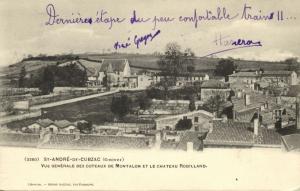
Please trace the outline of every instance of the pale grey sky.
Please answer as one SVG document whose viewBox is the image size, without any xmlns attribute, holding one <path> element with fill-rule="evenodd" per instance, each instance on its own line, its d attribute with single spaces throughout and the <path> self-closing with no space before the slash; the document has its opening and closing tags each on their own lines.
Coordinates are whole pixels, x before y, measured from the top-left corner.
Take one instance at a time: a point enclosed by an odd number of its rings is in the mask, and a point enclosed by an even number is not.
<svg viewBox="0 0 300 191">
<path fill-rule="evenodd" d="M 131 25 L 129 20 L 133 10 L 137 10 L 137 15 L 145 17 L 164 16 L 174 17 L 175 21 L 168 24 L 158 24 L 156 28 L 162 32 L 145 46 L 141 45 L 138 50 L 133 45 L 118 52 L 128 52 L 151 53 L 155 51 L 162 51 L 168 42 L 175 41 L 179 43 L 183 49 L 190 48 L 195 52 L 197 56 L 203 56 L 229 47 L 217 45 L 213 42 L 218 35 L 227 36 L 233 40 L 239 38 L 261 41 L 263 46 L 239 49 L 222 53 L 216 56 L 221 57 L 231 56 L 237 58 L 263 60 L 282 60 L 289 57 L 300 57 L 300 1 L 294 0 L 243 1 L 191 0 L 184 1 L 176 0 L 121 0 L 117 1 L 107 0 L 91 0 L 87 1 L 73 0 L 38 0 L 0 0 L 0 65 L 12 64 L 29 54 L 35 55 L 42 54 L 80 53 L 89 52 L 101 53 L 108 49 L 113 50 L 113 44 L 117 41 L 126 41 L 128 37 L 133 38 L 134 35 L 144 35 L 155 32 L 151 22 L 147 23 Z M 95 17 L 97 11 L 106 10 L 109 16 L 127 18 L 122 24 L 114 24 L 110 31 L 106 24 L 57 25 L 48 26 L 44 24 L 50 19 L 46 12 L 46 7 L 50 2 L 54 5 L 57 14 L 61 17 L 69 18 L 79 13 L 86 17 Z M 222 21 L 200 22 L 195 29 L 193 23 L 179 23 L 178 19 L 180 15 L 187 16 L 192 16 L 195 8 L 200 16 L 208 9 L 215 13 L 218 6 L 222 8 L 226 7 L 228 13 L 232 15 L 239 14 L 238 18 L 230 21 Z M 252 7 L 251 12 L 252 14 L 261 12 L 265 14 L 282 9 L 285 21 L 248 21 L 239 19 L 243 11 L 244 3 Z"/>
</svg>

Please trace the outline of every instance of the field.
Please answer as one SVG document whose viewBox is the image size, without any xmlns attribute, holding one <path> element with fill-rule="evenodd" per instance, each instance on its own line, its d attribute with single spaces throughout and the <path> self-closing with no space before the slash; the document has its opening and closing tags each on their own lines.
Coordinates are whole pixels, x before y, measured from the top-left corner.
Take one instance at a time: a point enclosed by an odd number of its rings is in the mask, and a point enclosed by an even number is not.
<svg viewBox="0 0 300 191">
<path fill-rule="evenodd" d="M 113 96 L 117 96 L 121 94 L 117 92 L 117 94 L 105 96 L 100 97 L 82 101 L 75 103 L 58 106 L 45 109 L 44 111 L 46 112 L 45 117 L 47 117 L 53 120 L 64 119 L 66 119 L 72 121 L 84 119 L 85 120 L 91 121 L 96 124 L 98 124 L 102 123 L 106 121 L 110 121 L 113 119 L 113 115 L 110 110 L 111 101 Z M 133 101 L 133 107 L 137 107 L 138 105 L 137 100 L 136 102 L 138 95 L 142 92 L 126 92 L 125 94 L 129 96 Z"/>
<path fill-rule="evenodd" d="M 93 54 L 77 54 L 76 57 L 85 59 L 96 60 L 117 58 L 118 59 L 128 59 L 131 67 L 134 72 L 144 69 L 158 71 L 159 67 L 157 63 L 159 57 L 154 55 L 148 54 Z M 19 74 L 22 67 L 25 66 L 27 73 L 35 74 L 39 69 L 44 67 L 48 65 L 53 65 L 61 63 L 72 60 L 74 58 L 70 57 L 65 58 L 63 54 L 60 56 L 54 57 L 33 58 L 24 60 L 8 67 L 2 68 L 0 70 L 7 74 L 6 78 L 10 80 L 11 79 L 17 78 Z M 235 59 L 234 62 L 238 67 L 238 69 L 249 70 L 256 70 L 262 68 L 265 70 L 285 70 L 287 67 L 287 65 L 281 62 L 255 61 L 239 60 Z M 219 58 L 203 57 L 196 57 L 194 61 L 196 70 L 201 72 L 205 72 L 210 74 L 214 70 L 220 59 Z M 1 80 L 4 81 L 5 79 Z"/>
<path fill-rule="evenodd" d="M 64 120 L 62 119 L 68 120 L 72 122 L 79 120 L 85 120 L 90 121 L 94 124 L 101 124 L 107 121 L 112 121 L 114 116 L 110 109 L 111 101 L 113 96 L 117 96 L 121 94 L 117 92 L 117 94 L 105 96 L 100 97 L 86 100 L 74 103 L 67 104 L 49 108 L 43 109 L 44 113 L 43 118 L 48 118 L 52 120 Z M 13 122 L 8 124 L 8 127 L 13 128 L 19 128 L 32 122 L 38 119 L 36 118 L 31 119 Z M 127 95 L 132 99 L 133 103 L 133 107 L 138 107 L 137 98 L 142 92 L 123 92 Z M 128 117 L 127 120 L 136 120 L 134 116 L 132 117 Z"/>
</svg>

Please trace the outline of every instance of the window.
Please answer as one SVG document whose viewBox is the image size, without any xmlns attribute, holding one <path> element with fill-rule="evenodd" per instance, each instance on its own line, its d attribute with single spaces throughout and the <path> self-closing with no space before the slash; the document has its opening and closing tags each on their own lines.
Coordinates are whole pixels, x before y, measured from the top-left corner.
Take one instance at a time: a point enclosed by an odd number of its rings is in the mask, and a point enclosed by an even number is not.
<svg viewBox="0 0 300 191">
<path fill-rule="evenodd" d="M 53 128 L 48 129 L 51 131 L 49 132 L 53 132 Z"/>
<path fill-rule="evenodd" d="M 70 133 L 73 133 L 73 129 L 70 129 Z"/>
<path fill-rule="evenodd" d="M 194 120 L 194 122 L 198 122 L 199 118 L 197 117 L 195 117 Z"/>
<path fill-rule="evenodd" d="M 187 116 L 184 116 L 183 119 L 187 119 Z"/>
</svg>

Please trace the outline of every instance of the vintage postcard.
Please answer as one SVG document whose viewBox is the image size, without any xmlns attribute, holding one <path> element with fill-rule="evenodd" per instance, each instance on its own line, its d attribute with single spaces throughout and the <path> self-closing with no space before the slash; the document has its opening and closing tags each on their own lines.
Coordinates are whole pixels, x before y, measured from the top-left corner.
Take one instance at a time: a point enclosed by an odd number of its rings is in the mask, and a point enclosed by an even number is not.
<svg viewBox="0 0 300 191">
<path fill-rule="evenodd" d="M 295 190 L 300 189 L 300 12 L 300 2 L 295 0 L 244 1 L 234 0 L 223 1 L 219 0 L 154 0 L 150 1 L 138 0 L 39 0 L 0 0 L 0 9 L 0 190 Z"/>
</svg>

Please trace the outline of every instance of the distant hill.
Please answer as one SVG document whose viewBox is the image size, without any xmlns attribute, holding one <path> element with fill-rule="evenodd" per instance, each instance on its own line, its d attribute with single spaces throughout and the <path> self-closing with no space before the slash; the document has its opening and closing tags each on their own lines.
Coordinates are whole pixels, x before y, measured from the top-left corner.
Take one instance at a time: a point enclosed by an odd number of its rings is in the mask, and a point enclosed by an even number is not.
<svg viewBox="0 0 300 191">
<path fill-rule="evenodd" d="M 24 59 L 20 62 L 14 64 L 2 69 L 2 75 L 4 72 L 6 80 L 13 79 L 17 78 L 23 65 L 28 73 L 33 74 L 40 69 L 48 65 L 54 65 L 69 61 L 76 59 L 83 59 L 96 60 L 114 58 L 124 58 L 128 59 L 131 67 L 134 71 L 145 70 L 145 69 L 152 70 L 160 70 L 157 63 L 159 56 L 148 54 L 117 54 L 85 54 L 67 55 L 45 56 L 41 56 L 28 58 Z M 281 62 L 255 61 L 243 60 L 239 60 L 235 59 L 234 62 L 238 67 L 239 70 L 255 70 L 261 68 L 265 70 L 285 70 L 287 67 L 287 65 Z M 220 59 L 220 58 L 203 57 L 199 58 L 196 57 L 194 63 L 195 61 L 195 70 L 203 72 L 212 73 L 214 70 Z"/>
</svg>

